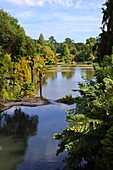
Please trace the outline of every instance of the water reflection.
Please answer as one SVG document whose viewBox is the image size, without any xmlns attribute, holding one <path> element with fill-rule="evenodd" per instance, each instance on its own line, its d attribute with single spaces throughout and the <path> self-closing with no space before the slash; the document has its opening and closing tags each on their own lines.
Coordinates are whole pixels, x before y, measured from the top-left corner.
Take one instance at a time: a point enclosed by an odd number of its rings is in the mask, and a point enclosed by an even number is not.
<svg viewBox="0 0 113 170">
<path fill-rule="evenodd" d="M 58 157 L 56 157 L 56 152 L 58 145 L 58 141 L 55 141 L 53 138 L 53 134 L 60 130 L 65 128 L 67 123 L 65 121 L 66 113 L 65 115 L 65 110 L 69 109 L 70 107 L 63 104 L 58 104 L 54 102 L 53 104 L 46 105 L 33 108 L 25 107 L 21 109 L 25 110 L 29 114 L 30 114 L 32 109 L 32 114 L 38 112 L 39 120 L 40 118 L 38 129 L 38 133 L 37 135 L 32 137 L 33 138 L 29 138 L 28 145 L 26 152 L 24 156 L 24 161 L 20 164 L 17 166 L 17 170 L 57 170 L 58 168 L 61 169 L 64 165 L 62 162 L 63 159 L 65 155 L 63 154 Z"/>
<path fill-rule="evenodd" d="M 37 130 L 38 120 L 38 116 L 30 116 L 22 111 L 21 108 L 17 108 L 19 109 L 15 109 L 13 114 L 4 113 L 0 114 L 0 166 L 1 170 L 14 170 L 16 169 L 16 165 L 23 160 L 23 157 L 25 153 L 27 146 L 28 137 L 35 135 Z"/>
<path fill-rule="evenodd" d="M 62 169 L 64 165 L 62 161 L 65 156 L 65 154 L 58 157 L 55 155 L 58 148 L 58 141 L 53 139 L 53 135 L 57 132 L 62 131 L 67 126 L 65 110 L 69 110 L 71 106 L 59 103 L 55 103 L 54 100 L 52 104 L 36 107 L 26 107 L 16 108 L 14 107 L 7 111 L 7 113 L 2 113 L 0 116 L 0 169 L 3 170 L 53 170 Z M 68 94 L 76 95 L 76 93 L 71 90 L 74 89 L 78 89 L 78 82 L 82 82 L 84 81 L 81 76 L 81 74 L 87 74 L 87 77 L 90 78 L 94 75 L 92 69 L 74 67 L 70 68 L 58 66 L 58 70 L 48 72 L 47 82 L 43 86 L 43 96 L 50 99 L 57 99 L 62 97 Z M 38 124 L 38 117 L 39 116 L 40 121 Z M 37 114 L 38 112 L 38 116 L 34 116 Z M 68 71 L 73 73 L 68 73 Z"/>
<path fill-rule="evenodd" d="M 48 70 L 47 78 L 46 81 L 46 85 L 44 82 L 43 87 L 43 97 L 45 97 L 49 99 L 56 100 L 70 94 L 74 97 L 76 96 L 75 92 L 73 92 L 73 89 L 78 89 L 78 82 L 83 82 L 84 80 L 82 78 L 82 74 L 85 74 L 87 79 L 93 79 L 94 77 L 94 69 L 91 67 L 73 67 L 69 66 L 67 67 L 58 66 L 54 67 L 54 69 L 53 71 L 50 67 Z M 39 92 L 38 90 L 38 94 L 39 96 Z"/>
<path fill-rule="evenodd" d="M 50 78 L 54 80 L 57 78 L 57 72 L 48 72 L 47 74 L 47 78 Z"/>
<path fill-rule="evenodd" d="M 71 79 L 75 74 L 75 72 L 71 71 L 67 72 L 63 72 L 61 73 L 63 78 L 64 77 L 67 79 Z"/>
<path fill-rule="evenodd" d="M 92 69 L 86 69 L 86 75 L 87 79 L 88 79 L 92 80 L 94 77 L 94 70 Z"/>
<path fill-rule="evenodd" d="M 81 73 L 86 75 L 86 79 L 88 79 L 92 80 L 94 77 L 94 69 L 92 68 L 81 68 L 82 71 L 83 72 Z"/>
</svg>

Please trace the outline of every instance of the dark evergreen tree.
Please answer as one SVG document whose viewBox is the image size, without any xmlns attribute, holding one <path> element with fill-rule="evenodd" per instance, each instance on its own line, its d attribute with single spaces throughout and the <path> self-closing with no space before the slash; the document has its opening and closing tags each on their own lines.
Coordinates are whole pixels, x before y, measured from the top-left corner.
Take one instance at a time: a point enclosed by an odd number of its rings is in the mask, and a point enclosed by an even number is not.
<svg viewBox="0 0 113 170">
<path fill-rule="evenodd" d="M 113 41 L 113 1 L 111 0 L 107 0 L 105 4 L 103 4 L 102 13 L 103 13 L 102 26 L 102 32 L 99 36 L 98 43 L 98 60 L 101 65 L 101 63 L 105 55 L 110 55 L 112 53 Z"/>
<path fill-rule="evenodd" d="M 39 38 L 38 43 L 43 46 L 45 43 L 44 37 L 42 33 L 39 35 Z"/>
</svg>

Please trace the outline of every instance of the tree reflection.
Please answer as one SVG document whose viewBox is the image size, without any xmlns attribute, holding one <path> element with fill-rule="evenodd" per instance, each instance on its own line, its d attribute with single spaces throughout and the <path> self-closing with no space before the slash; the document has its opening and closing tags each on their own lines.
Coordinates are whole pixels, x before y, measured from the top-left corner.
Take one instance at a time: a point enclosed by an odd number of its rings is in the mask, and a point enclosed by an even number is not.
<svg viewBox="0 0 113 170">
<path fill-rule="evenodd" d="M 82 71 L 82 75 L 85 75 L 85 77 L 88 81 L 89 78 L 89 80 L 94 79 L 94 69 L 92 68 L 81 68 Z"/>
<path fill-rule="evenodd" d="M 23 157 L 27 149 L 28 137 L 35 135 L 37 131 L 38 121 L 38 117 L 37 115 L 33 116 L 30 116 L 22 111 L 21 108 L 18 108 L 14 110 L 14 114 L 13 115 L 6 113 L 8 112 L 0 114 L 0 166 L 2 170 L 15 170 L 17 165 L 21 162 L 23 161 Z"/>
<path fill-rule="evenodd" d="M 6 136 L 13 135 L 18 135 L 22 137 L 24 137 L 31 136 L 36 134 L 38 120 L 38 116 L 37 115 L 33 116 L 30 116 L 22 111 L 21 108 L 16 108 L 13 115 L 6 113 L 8 112 L 1 114 L 0 119 L 0 134 L 2 134 Z"/>
<path fill-rule="evenodd" d="M 62 77 L 66 77 L 66 79 L 71 79 L 75 74 L 75 72 L 71 71 L 67 71 L 65 72 L 66 71 L 62 72 L 61 71 Z"/>
<path fill-rule="evenodd" d="M 57 77 L 57 72 L 53 71 L 55 72 L 48 72 L 47 74 L 47 78 L 52 78 L 50 79 L 55 80 Z"/>
<path fill-rule="evenodd" d="M 87 79 L 91 79 L 90 80 L 94 78 L 94 70 L 92 69 L 86 69 L 86 75 Z"/>
</svg>

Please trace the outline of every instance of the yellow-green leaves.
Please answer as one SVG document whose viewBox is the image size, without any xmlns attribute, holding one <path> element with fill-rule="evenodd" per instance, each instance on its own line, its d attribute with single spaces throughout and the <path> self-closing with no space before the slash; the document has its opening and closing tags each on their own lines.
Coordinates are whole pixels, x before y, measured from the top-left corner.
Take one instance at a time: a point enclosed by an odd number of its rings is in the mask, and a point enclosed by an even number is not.
<svg viewBox="0 0 113 170">
<path fill-rule="evenodd" d="M 102 123 L 102 121 L 95 119 L 91 119 L 82 114 L 76 114 L 74 115 L 75 114 L 71 115 L 68 117 L 67 118 L 68 123 L 69 121 L 69 125 L 67 129 L 68 131 L 72 131 L 76 133 L 81 133 L 85 134 L 89 132 L 91 131 L 89 130 L 94 130 L 99 126 L 97 125 L 101 125 Z"/>
</svg>

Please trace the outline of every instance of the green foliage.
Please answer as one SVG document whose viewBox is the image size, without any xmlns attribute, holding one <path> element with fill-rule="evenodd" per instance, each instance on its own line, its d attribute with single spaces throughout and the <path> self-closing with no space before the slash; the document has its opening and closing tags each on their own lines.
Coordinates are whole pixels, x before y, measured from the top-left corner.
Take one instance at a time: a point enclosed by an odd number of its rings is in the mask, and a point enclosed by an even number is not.
<svg viewBox="0 0 113 170">
<path fill-rule="evenodd" d="M 67 44 L 66 43 L 62 43 L 61 48 L 61 55 L 62 61 L 66 62 L 72 59 L 70 57 L 70 52 Z"/>
<path fill-rule="evenodd" d="M 84 44 L 82 50 L 79 51 L 76 56 L 75 59 L 77 62 L 93 61 L 97 58 L 96 57 L 93 52 L 93 48 L 97 42 L 95 38 L 90 37 L 89 39 L 86 39 L 86 44 Z"/>
<path fill-rule="evenodd" d="M 38 56 L 35 62 L 35 74 L 38 75 L 38 80 L 36 81 L 39 81 L 39 76 L 41 73 L 42 77 L 47 73 L 47 69 L 43 58 L 40 56 Z"/>
<path fill-rule="evenodd" d="M 54 53 L 55 55 L 56 53 L 56 51 L 55 44 L 48 42 L 47 44 L 51 49 Z"/>
<path fill-rule="evenodd" d="M 113 118 L 113 82 L 112 75 L 110 78 L 110 73 L 109 71 L 109 76 L 106 77 L 106 69 L 97 67 L 95 70 L 97 76 L 96 77 L 96 81 L 88 81 L 83 83 L 79 83 L 80 91 L 81 95 L 75 98 L 76 107 L 74 109 L 67 111 L 68 115 L 67 117 L 68 127 L 64 130 L 61 132 L 54 135 L 55 139 L 60 140 L 59 145 L 59 147 L 57 151 L 57 155 L 66 150 L 68 153 L 68 157 L 64 160 L 66 161 L 66 165 L 65 169 L 79 169 L 80 167 L 80 163 L 84 158 L 87 163 L 88 164 L 86 166 L 88 170 L 92 169 L 93 170 L 97 170 L 98 167 L 103 170 L 108 166 L 107 170 L 111 168 L 110 163 L 110 157 L 106 156 L 110 154 L 109 146 L 108 148 L 108 153 L 105 152 L 105 142 L 106 142 L 112 139 L 112 137 L 108 138 L 108 132 L 110 133 L 112 132 L 108 130 L 112 128 Z M 104 159 L 106 160 L 105 164 L 102 164 L 102 161 L 104 161 Z M 100 166 L 99 167 L 98 162 L 101 162 Z M 112 72 L 113 72 L 113 68 L 111 67 Z M 100 75 L 102 78 L 104 79 L 100 79 Z M 111 147 L 112 149 L 112 144 Z"/>
<path fill-rule="evenodd" d="M 25 82 L 21 88 L 21 89 L 20 93 L 22 97 L 32 97 L 36 95 L 36 89 L 34 84 L 27 82 Z"/>
<path fill-rule="evenodd" d="M 7 54 L 5 53 L 11 54 L 11 57 L 13 61 L 18 60 L 18 58 L 24 54 L 25 40 L 25 35 L 26 37 L 24 29 L 18 24 L 18 20 L 12 17 L 7 13 L 2 10 L 0 10 L 0 19 L 1 23 L 0 34 L 0 45 L 2 53 Z"/>
<path fill-rule="evenodd" d="M 67 44 L 70 51 L 71 54 L 72 49 L 75 48 L 74 40 L 73 40 L 69 38 L 65 38 L 65 43 Z"/>
<path fill-rule="evenodd" d="M 70 105 L 75 103 L 75 98 L 73 98 L 71 94 L 67 95 L 66 96 L 62 98 L 57 100 L 57 102 L 65 103 L 66 104 Z"/>
<path fill-rule="evenodd" d="M 102 146 L 99 152 L 99 154 L 97 158 L 97 168 L 103 170 L 112 170 L 113 164 L 112 157 L 113 159 L 113 126 L 111 126 L 109 130 L 107 132 L 104 139 L 101 141 L 101 144 Z"/>
<path fill-rule="evenodd" d="M 10 55 L 6 54 L 7 55 L 0 54 L 0 78 L 1 82 L 5 81 L 5 79 L 10 78 L 12 74 L 13 62 L 12 64 Z M 2 84 L 1 85 L 2 87 Z"/>
<path fill-rule="evenodd" d="M 8 88 L 9 84 L 11 81 L 13 77 L 12 78 L 13 74 L 12 70 L 13 66 L 13 62 L 12 64 L 10 55 L 6 54 L 7 55 L 0 54 L 0 98 L 2 99 L 4 96 L 5 93 L 5 96 L 8 96 Z"/>
<path fill-rule="evenodd" d="M 35 58 L 36 54 L 37 51 L 38 53 L 37 49 L 38 50 L 36 47 L 35 41 L 29 37 L 27 35 L 26 37 L 25 50 L 25 55 L 29 57 L 31 59 Z"/>
<path fill-rule="evenodd" d="M 56 40 L 55 40 L 54 36 L 50 36 L 49 38 L 49 42 L 52 44 L 56 44 Z"/>
<path fill-rule="evenodd" d="M 44 44 L 45 46 L 45 42 L 43 34 L 41 33 L 39 36 L 39 38 L 38 43 L 43 46 Z"/>
<path fill-rule="evenodd" d="M 75 55 L 76 56 L 78 52 L 78 51 L 75 46 L 74 48 L 72 48 L 71 54 Z"/>
<path fill-rule="evenodd" d="M 43 46 L 42 49 L 42 58 L 44 59 L 45 63 L 50 65 L 51 64 L 55 64 L 54 53 L 49 46 Z"/>
<path fill-rule="evenodd" d="M 57 42 L 54 37 L 55 36 L 50 36 L 48 41 L 47 45 L 50 46 L 51 50 L 55 53 L 53 54 L 56 54 L 56 46 Z"/>
<path fill-rule="evenodd" d="M 25 59 L 27 58 L 22 58 L 17 64 L 16 66 L 15 64 L 16 74 L 14 74 L 14 78 L 16 82 L 17 82 L 21 85 L 22 85 L 26 82 L 29 82 L 30 84 L 31 80 L 31 75 L 30 68 L 28 60 Z"/>
<path fill-rule="evenodd" d="M 102 27 L 102 32 L 99 36 L 98 41 L 98 59 L 100 66 L 102 62 L 102 58 L 103 59 L 105 55 L 111 55 L 112 51 L 113 43 L 113 37 L 112 39 L 113 33 L 113 1 L 111 0 L 106 0 L 105 4 L 103 5 L 102 10 L 103 15 L 102 22 L 103 26 Z"/>
<path fill-rule="evenodd" d="M 46 66 L 44 60 L 41 56 L 38 56 L 35 62 L 35 68 L 36 72 L 42 72 L 42 74 L 46 72 Z"/>
</svg>

